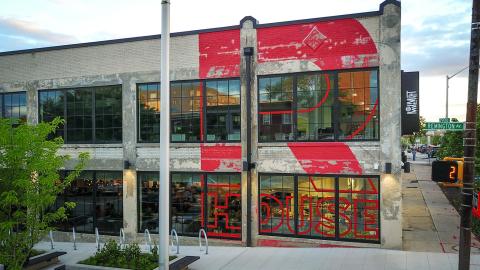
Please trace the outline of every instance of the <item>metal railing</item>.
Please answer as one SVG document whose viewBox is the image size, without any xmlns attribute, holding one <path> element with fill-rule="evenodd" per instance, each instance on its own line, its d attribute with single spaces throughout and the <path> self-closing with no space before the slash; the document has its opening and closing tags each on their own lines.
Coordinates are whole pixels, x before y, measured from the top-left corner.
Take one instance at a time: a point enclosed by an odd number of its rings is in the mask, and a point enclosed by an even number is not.
<svg viewBox="0 0 480 270">
<path fill-rule="evenodd" d="M 174 241 L 175 239 L 176 247 L 176 254 L 179 254 L 179 240 L 178 235 L 175 229 L 172 229 L 171 232 L 171 239 L 170 237 L 171 249 L 173 252 L 174 248 Z"/>
<path fill-rule="evenodd" d="M 122 227 L 120 230 L 120 248 L 122 249 L 125 243 L 125 235 L 124 230 Z"/>
<path fill-rule="evenodd" d="M 95 230 L 96 246 L 98 252 L 100 249 L 100 237 L 99 232 L 97 227 L 96 226 Z"/>
<path fill-rule="evenodd" d="M 204 229 L 200 229 L 198 239 L 199 237 L 199 243 L 200 251 L 203 251 L 202 246 L 202 231 L 205 239 L 205 254 L 208 254 L 208 240 L 206 232 Z"/>
<path fill-rule="evenodd" d="M 74 250 L 77 250 L 76 241 L 76 234 L 75 227 L 72 227 L 72 231 L 73 245 Z"/>
<path fill-rule="evenodd" d="M 54 245 L 53 234 L 52 230 L 49 231 L 49 235 L 51 246 L 52 251 L 54 249 Z"/>
<path fill-rule="evenodd" d="M 145 229 L 144 233 L 144 237 L 147 245 L 148 245 L 149 251 L 150 253 L 152 249 L 152 245 L 151 236 L 148 229 Z"/>
</svg>

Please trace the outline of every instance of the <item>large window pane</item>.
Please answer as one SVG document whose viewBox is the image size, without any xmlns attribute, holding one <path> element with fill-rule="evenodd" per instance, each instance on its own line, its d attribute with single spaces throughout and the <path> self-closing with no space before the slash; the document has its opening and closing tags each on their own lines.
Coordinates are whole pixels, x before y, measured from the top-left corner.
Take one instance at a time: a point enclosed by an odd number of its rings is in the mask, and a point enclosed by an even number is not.
<svg viewBox="0 0 480 270">
<path fill-rule="evenodd" d="M 294 176 L 269 175 L 260 175 L 260 232 L 264 233 L 275 234 L 290 235 L 295 233 L 294 216 Z"/>
<path fill-rule="evenodd" d="M 259 78 L 259 141 L 289 141 L 293 140 L 293 77 L 289 76 L 283 76 L 279 77 Z"/>
<path fill-rule="evenodd" d="M 159 142 L 160 122 L 160 84 L 156 83 L 149 84 L 142 84 L 138 86 L 138 96 L 139 138 L 139 142 Z M 172 89 L 172 97 L 176 93 L 174 89 Z"/>
<path fill-rule="evenodd" d="M 334 89 L 333 91 L 334 81 L 333 77 L 329 74 L 316 74 L 314 75 L 307 75 L 299 76 L 297 80 L 297 140 L 306 141 L 311 141 L 334 140 L 334 112 L 333 108 L 334 102 Z"/>
<path fill-rule="evenodd" d="M 96 172 L 96 204 L 95 209 L 97 226 L 100 233 L 105 234 L 117 234 L 123 226 L 123 177 L 122 172 Z"/>
<path fill-rule="evenodd" d="M 207 195 L 207 230 L 209 236 L 228 238 L 241 239 L 241 186 L 241 174 L 207 174 L 207 186 L 208 190 Z"/>
<path fill-rule="evenodd" d="M 207 114 L 206 119 L 206 139 L 208 142 L 225 141 L 236 141 L 240 140 L 240 83 L 238 79 L 233 80 L 215 80 L 206 82 L 207 105 L 206 110 Z"/>
<path fill-rule="evenodd" d="M 312 236 L 327 238 L 331 238 L 335 237 L 335 177 L 298 176 L 298 234 Z"/>
<path fill-rule="evenodd" d="M 122 141 L 122 91 L 121 86 L 109 86 L 107 87 L 100 87 L 95 89 L 95 134 L 97 143 L 113 143 Z"/>
<path fill-rule="evenodd" d="M 343 72 L 338 73 L 338 86 L 340 109 L 340 123 L 339 138 L 346 140 L 379 139 L 378 86 L 378 78 L 376 69 L 371 71 Z"/>
<path fill-rule="evenodd" d="M 158 229 L 159 199 L 159 172 L 137 172 L 138 184 L 138 196 L 139 226 L 139 232 L 144 232 L 146 228 L 152 233 L 158 233 Z"/>
<path fill-rule="evenodd" d="M 17 93 L 12 93 L 0 94 L 0 117 L 5 118 L 15 119 L 21 122 L 26 122 L 27 113 L 26 96 L 26 92 L 19 92 Z"/>
<path fill-rule="evenodd" d="M 93 137 L 92 130 L 93 126 L 92 117 L 92 108 L 93 96 L 92 89 L 87 88 L 83 89 L 71 89 L 66 92 L 67 98 L 67 115 L 66 119 L 67 137 L 67 143 L 88 143 L 93 141 Z"/>
<path fill-rule="evenodd" d="M 172 142 L 199 142 L 203 139 L 201 135 L 201 118 L 202 110 L 201 106 L 202 102 L 202 86 L 200 82 L 177 82 L 175 83 L 171 83 L 171 103 L 172 105 L 170 109 L 171 113 L 171 138 Z"/>
<path fill-rule="evenodd" d="M 47 91 L 39 91 L 39 120 L 42 122 L 51 122 L 55 117 L 60 117 L 65 120 L 65 92 L 62 90 L 51 90 Z M 60 125 L 55 132 L 54 137 L 60 137 L 64 138 L 64 125 Z"/>
<path fill-rule="evenodd" d="M 367 177 L 363 178 L 355 177 L 339 177 L 339 210 L 342 214 L 339 214 L 339 237 L 343 239 L 379 240 L 379 229 L 380 225 L 379 216 L 379 187 L 378 178 L 371 178 Z"/>
<path fill-rule="evenodd" d="M 203 181 L 203 174 L 187 173 L 176 173 L 172 174 L 171 209 L 171 227 L 176 230 L 178 234 L 185 235 L 196 236 L 202 227 L 203 219 L 202 215 L 203 203 L 202 193 Z"/>
</svg>

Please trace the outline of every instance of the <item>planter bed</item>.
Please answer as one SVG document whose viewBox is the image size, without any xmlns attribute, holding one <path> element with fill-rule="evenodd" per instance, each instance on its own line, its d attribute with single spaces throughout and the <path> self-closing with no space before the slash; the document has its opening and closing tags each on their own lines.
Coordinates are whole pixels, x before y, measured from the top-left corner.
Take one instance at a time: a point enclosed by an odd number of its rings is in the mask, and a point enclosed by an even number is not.
<svg viewBox="0 0 480 270">
<path fill-rule="evenodd" d="M 169 270 L 181 270 L 188 269 L 188 265 L 199 259 L 201 257 L 195 256 L 179 256 L 174 259 L 173 260 L 171 255 L 171 259 L 169 263 L 170 266 Z M 71 265 L 67 265 L 67 270 L 121 270 L 130 269 L 128 268 L 122 268 L 114 267 L 100 266 L 83 264 L 79 262 L 79 263 Z M 153 268 L 151 269 L 154 270 L 158 269 L 158 267 L 157 267 Z M 146 270 L 150 270 L 150 269 L 144 269 Z"/>
</svg>

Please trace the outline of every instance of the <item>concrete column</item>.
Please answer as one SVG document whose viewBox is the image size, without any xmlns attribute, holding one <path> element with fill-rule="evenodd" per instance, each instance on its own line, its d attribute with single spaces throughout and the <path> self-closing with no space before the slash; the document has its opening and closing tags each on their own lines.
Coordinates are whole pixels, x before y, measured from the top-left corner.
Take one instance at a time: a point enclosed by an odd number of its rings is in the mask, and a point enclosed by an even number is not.
<svg viewBox="0 0 480 270">
<path fill-rule="evenodd" d="M 26 94 L 27 108 L 27 123 L 32 124 L 37 124 L 39 120 L 38 109 L 38 93 L 37 84 L 35 83 L 27 83 L 24 90 L 28 91 L 27 92 Z"/>
<path fill-rule="evenodd" d="M 123 224 L 126 235 L 131 239 L 135 236 L 138 230 L 137 209 L 137 180 L 135 167 L 136 161 L 136 136 L 137 126 L 136 101 L 136 80 L 129 76 L 122 76 L 122 96 L 123 112 L 122 116 L 123 128 L 123 160 L 130 162 L 130 168 L 123 171 Z"/>
<path fill-rule="evenodd" d="M 255 24 L 256 20 L 251 17 L 246 17 L 241 22 L 240 40 L 241 62 L 240 68 L 241 82 L 241 127 L 242 149 L 242 160 L 247 161 L 247 113 L 251 113 L 251 147 L 252 155 L 251 162 L 255 163 L 257 159 L 257 105 L 257 80 L 256 76 L 257 72 L 256 64 L 257 54 L 257 44 Z M 256 246 L 256 237 L 258 234 L 258 199 L 258 185 L 256 168 L 251 173 L 252 198 L 251 196 L 251 220 L 247 220 L 247 172 L 242 172 L 242 244 L 246 246 L 247 232 L 247 223 L 250 222 L 252 245 Z M 254 47 L 254 52 L 252 59 L 250 74 L 251 94 L 250 92 L 251 102 L 251 110 L 247 112 L 247 95 L 246 91 L 247 84 L 246 59 L 243 53 L 245 47 Z"/>
<path fill-rule="evenodd" d="M 380 143 L 381 147 L 380 162 L 380 171 L 385 172 L 385 163 L 389 162 L 392 163 L 392 174 L 385 174 L 381 175 L 381 243 L 383 248 L 402 248 L 402 225 L 401 202 L 401 148 L 400 144 L 401 130 L 401 80 L 400 41 L 401 9 L 398 2 L 397 4 L 390 2 L 382 6 L 383 12 L 379 19 L 380 39 L 378 45 L 380 61 L 379 75 L 380 95 Z"/>
</svg>

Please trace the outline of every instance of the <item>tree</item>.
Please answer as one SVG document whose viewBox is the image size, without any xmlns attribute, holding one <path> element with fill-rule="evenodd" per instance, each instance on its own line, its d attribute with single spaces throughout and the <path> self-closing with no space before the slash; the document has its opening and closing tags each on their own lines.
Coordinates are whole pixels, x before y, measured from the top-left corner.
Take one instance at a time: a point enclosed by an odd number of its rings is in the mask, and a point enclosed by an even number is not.
<svg viewBox="0 0 480 270">
<path fill-rule="evenodd" d="M 59 125 L 63 124 L 63 120 L 57 118 L 50 123 L 41 123 L 37 125 L 20 124 L 18 125 L 9 120 L 0 120 L 0 263 L 5 264 L 9 270 L 15 270 L 20 269 L 30 254 L 34 245 L 50 230 L 53 223 L 66 218 L 66 210 L 74 207 L 75 203 L 67 203 L 57 209 L 53 209 L 57 195 L 63 191 L 78 175 L 88 159 L 88 154 L 84 153 L 79 155 L 79 161 L 74 170 L 66 176 L 63 181 L 59 181 L 59 171 L 70 157 L 56 154 L 63 143 L 62 138 L 49 139 Z"/>
</svg>

